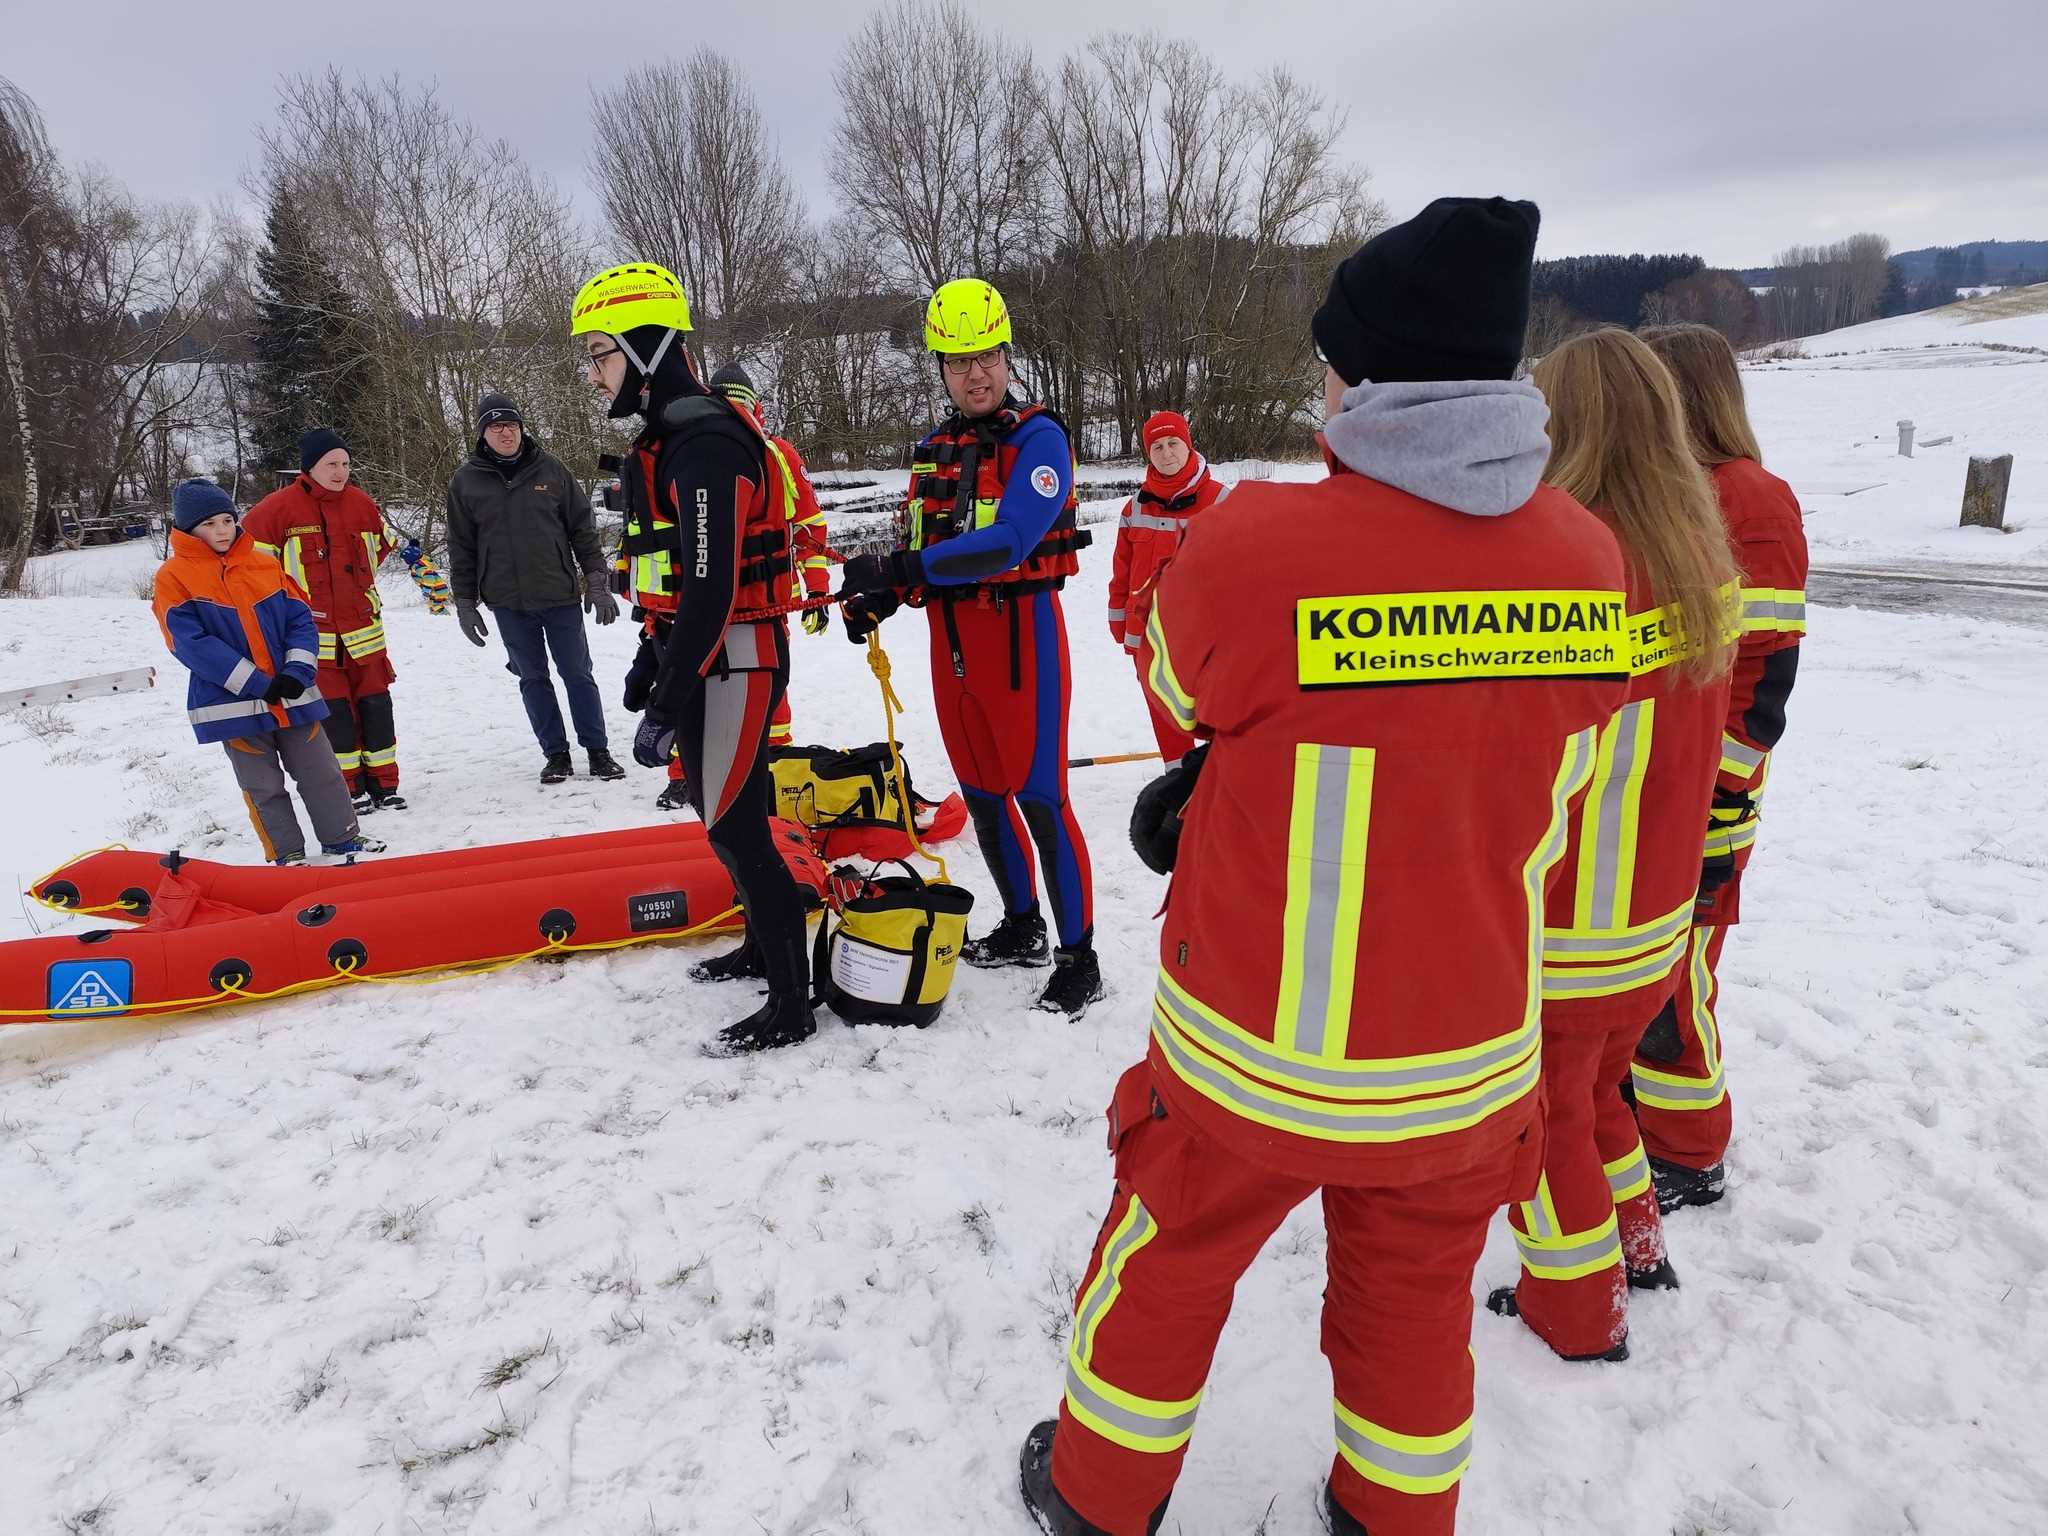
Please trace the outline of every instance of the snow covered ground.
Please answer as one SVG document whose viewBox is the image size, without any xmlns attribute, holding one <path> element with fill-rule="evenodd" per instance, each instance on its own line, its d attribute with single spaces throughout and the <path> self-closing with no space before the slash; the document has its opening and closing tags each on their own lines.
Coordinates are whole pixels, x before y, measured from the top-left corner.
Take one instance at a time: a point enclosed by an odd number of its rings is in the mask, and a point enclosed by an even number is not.
<svg viewBox="0 0 2048 1536">
<path fill-rule="evenodd" d="M 761 1061 L 710 1061 L 697 1050 L 752 994 L 682 978 L 692 948 L 643 948 L 423 988 L 359 988 L 209 1015 L 0 1029 L 0 1452 L 9 1532 L 768 1532 L 776 1536 L 1027 1535 L 1013 1479 L 1022 1434 L 1056 1404 L 1069 1296 L 1110 1190 L 1100 1114 L 1116 1074 L 1142 1051 L 1160 882 L 1135 863 L 1122 832 L 1144 764 L 1078 772 L 1074 792 L 1092 847 L 1109 999 L 1079 1025 L 1026 1011 L 1034 978 L 962 971 L 945 1017 L 924 1033 L 824 1024 L 817 1042 Z M 1997 1536 L 2047 1529 L 2048 1091 L 2048 635 L 1968 620 L 1817 610 L 1742 928 L 1729 947 L 1726 1029 L 1739 1126 L 1728 1200 L 1671 1224 L 1683 1291 L 1640 1299 L 1626 1366 L 1565 1366 L 1515 1323 L 1478 1315 L 1479 1449 L 1464 1487 L 1466 1536 Z M 68 560 L 103 574 L 111 595 L 0 604 L 0 687 L 154 661 L 163 687 L 0 722 L 0 870 L 18 883 L 109 839 L 236 859 L 256 854 L 218 750 L 194 746 L 181 719 L 182 683 L 114 549 Z M 1330 1446 L 1327 1372 L 1316 1350 L 1324 1244 L 1313 1206 L 1293 1218 L 1243 1284 L 1167 1530 L 1185 1536 L 1310 1536 Z M 474 650 L 388 576 L 404 781 L 415 809 L 373 821 L 398 853 L 648 821 L 658 777 L 538 787 L 538 758 L 498 649 Z M 1103 622 L 1106 543 L 1070 592 L 1077 755 L 1150 747 L 1134 675 Z M 857 744 L 880 735 L 880 705 L 860 655 L 836 636 L 797 640 L 798 738 Z M 911 764 L 928 793 L 948 782 L 931 721 L 919 617 L 888 626 Z M 1515 1252 L 1501 1223 L 1474 1286 L 1511 1279 Z M 624 624 L 593 633 L 606 677 L 623 670 L 631 639 Z M 993 893 L 966 841 L 949 850 L 987 920 Z M 65 921 L 9 904 L 0 939 Z"/>
<path fill-rule="evenodd" d="M 1745 369 L 1746 392 L 1768 465 L 1799 491 L 1816 563 L 1997 563 L 2048 569 L 2048 285 L 2003 290 L 1938 310 L 1872 322 L 1799 342 L 1804 359 L 1755 363 Z M 1968 457 L 2008 453 L 2015 455 L 2004 532 L 1957 527 Z M 1912 459 L 1897 456 L 1900 419 L 1913 420 L 1918 442 Z M 1928 438 L 1953 438 L 1930 448 Z"/>
</svg>

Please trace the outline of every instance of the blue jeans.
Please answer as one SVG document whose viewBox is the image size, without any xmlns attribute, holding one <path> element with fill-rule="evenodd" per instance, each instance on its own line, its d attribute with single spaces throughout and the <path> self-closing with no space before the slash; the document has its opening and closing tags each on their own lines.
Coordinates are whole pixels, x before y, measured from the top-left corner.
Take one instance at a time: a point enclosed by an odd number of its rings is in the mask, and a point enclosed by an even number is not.
<svg viewBox="0 0 2048 1536">
<path fill-rule="evenodd" d="M 572 603 L 543 610 L 490 609 L 509 657 L 508 669 L 516 675 L 529 722 L 544 753 L 550 755 L 569 751 L 564 725 L 546 659 L 550 651 L 567 690 L 578 742 L 588 751 L 608 750 L 603 708 L 594 678 L 581 605 Z"/>
</svg>

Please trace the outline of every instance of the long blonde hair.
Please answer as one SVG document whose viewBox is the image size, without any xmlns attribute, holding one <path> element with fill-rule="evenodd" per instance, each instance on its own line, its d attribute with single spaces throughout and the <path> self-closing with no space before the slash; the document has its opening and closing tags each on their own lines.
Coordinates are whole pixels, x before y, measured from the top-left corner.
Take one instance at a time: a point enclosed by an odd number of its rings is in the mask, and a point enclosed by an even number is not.
<svg viewBox="0 0 2048 1536">
<path fill-rule="evenodd" d="M 1644 329 L 1639 336 L 1668 368 L 1676 384 L 1696 458 L 1709 467 L 1741 458 L 1762 463 L 1762 454 L 1746 411 L 1744 392 L 1733 348 L 1722 333 L 1704 325 L 1688 324 Z"/>
<path fill-rule="evenodd" d="M 1712 485 L 1692 453 L 1676 385 L 1667 369 L 1640 339 L 1611 326 L 1566 340 L 1536 364 L 1531 377 L 1549 402 L 1552 451 L 1543 479 L 1570 494 L 1612 526 L 1626 555 L 1642 565 L 1655 603 L 1676 608 L 1689 651 L 1675 666 L 1689 682 L 1701 686 L 1724 674 L 1734 659 L 1726 588 L 1738 575 Z"/>
</svg>

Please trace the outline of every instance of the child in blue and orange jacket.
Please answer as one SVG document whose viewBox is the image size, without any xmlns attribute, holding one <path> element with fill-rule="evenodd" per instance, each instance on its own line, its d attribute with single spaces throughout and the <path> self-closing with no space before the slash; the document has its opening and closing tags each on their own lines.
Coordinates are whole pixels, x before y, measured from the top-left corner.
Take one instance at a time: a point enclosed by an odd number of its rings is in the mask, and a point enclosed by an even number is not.
<svg viewBox="0 0 2048 1536">
<path fill-rule="evenodd" d="M 314 686 L 319 642 L 313 612 L 276 559 L 258 550 L 238 525 L 235 503 L 212 481 L 191 478 L 174 488 L 170 556 L 156 573 L 152 605 L 169 650 L 190 672 L 186 710 L 198 741 L 223 743 L 268 860 L 281 864 L 304 862 L 306 848 L 286 784 L 286 773 L 296 782 L 324 853 L 344 855 L 382 851 L 383 844 L 360 835 L 348 789 L 321 724 L 328 707 Z"/>
</svg>

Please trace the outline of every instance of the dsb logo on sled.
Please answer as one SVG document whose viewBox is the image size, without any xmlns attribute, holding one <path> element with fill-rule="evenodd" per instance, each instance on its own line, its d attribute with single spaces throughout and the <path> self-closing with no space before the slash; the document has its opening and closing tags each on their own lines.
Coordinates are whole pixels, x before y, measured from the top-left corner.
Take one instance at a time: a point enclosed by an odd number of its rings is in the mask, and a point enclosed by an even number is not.
<svg viewBox="0 0 2048 1536">
<path fill-rule="evenodd" d="M 132 999 L 132 966 L 125 958 L 87 961 L 54 962 L 48 969 L 46 1010 L 51 1014 L 70 1013 L 113 1015 L 126 1010 Z"/>
</svg>

